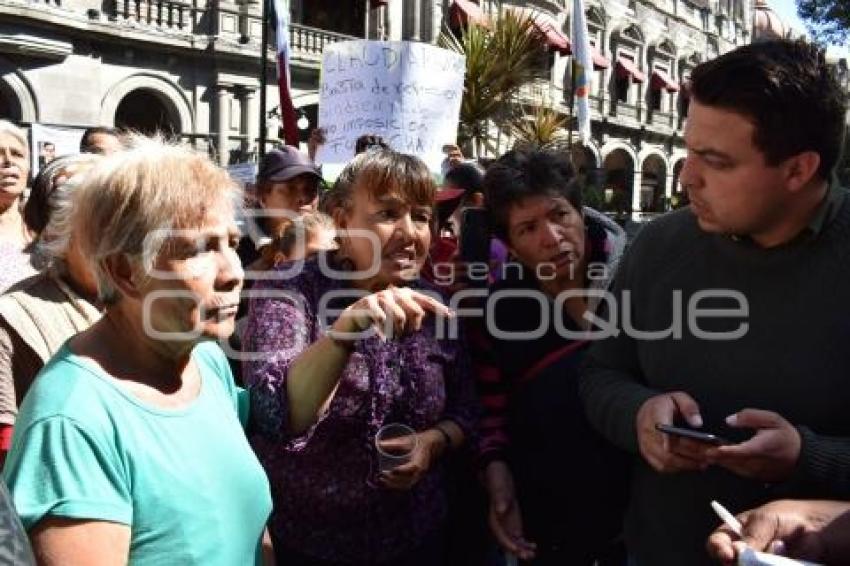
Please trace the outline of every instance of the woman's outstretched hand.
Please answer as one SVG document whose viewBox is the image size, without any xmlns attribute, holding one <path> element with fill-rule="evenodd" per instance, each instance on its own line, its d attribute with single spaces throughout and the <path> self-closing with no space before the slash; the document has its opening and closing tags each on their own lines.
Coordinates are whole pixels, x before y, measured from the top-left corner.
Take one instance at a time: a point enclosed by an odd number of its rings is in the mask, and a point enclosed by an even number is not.
<svg viewBox="0 0 850 566">
<path fill-rule="evenodd" d="M 391 286 L 386 289 L 363 297 L 344 310 L 331 328 L 335 341 L 354 341 L 364 337 L 363 332 L 374 332 L 384 339 L 389 339 L 420 330 L 424 319 L 428 313 L 444 317 L 452 317 L 454 312 L 435 298 L 420 292 L 404 287 Z"/>
</svg>

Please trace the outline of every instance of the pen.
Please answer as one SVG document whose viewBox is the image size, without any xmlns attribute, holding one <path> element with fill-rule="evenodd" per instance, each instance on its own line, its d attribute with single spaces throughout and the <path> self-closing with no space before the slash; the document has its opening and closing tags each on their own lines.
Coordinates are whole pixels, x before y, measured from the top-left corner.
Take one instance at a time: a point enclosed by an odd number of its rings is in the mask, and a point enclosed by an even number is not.
<svg viewBox="0 0 850 566">
<path fill-rule="evenodd" d="M 723 522 L 727 526 L 740 538 L 743 538 L 742 524 L 724 507 L 718 501 L 711 501 L 711 507 Z"/>
</svg>

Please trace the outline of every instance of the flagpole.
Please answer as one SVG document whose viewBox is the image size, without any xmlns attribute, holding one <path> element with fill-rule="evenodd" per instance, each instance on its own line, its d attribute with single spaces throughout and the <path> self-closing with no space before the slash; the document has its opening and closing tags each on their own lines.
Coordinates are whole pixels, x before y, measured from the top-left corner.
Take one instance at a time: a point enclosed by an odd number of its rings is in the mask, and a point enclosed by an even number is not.
<svg viewBox="0 0 850 566">
<path fill-rule="evenodd" d="M 568 147 L 571 151 L 572 147 L 573 136 L 574 124 L 573 126 L 575 108 L 576 78 L 577 78 L 576 73 L 575 56 L 571 54 L 571 59 L 570 63 L 571 69 L 571 77 L 570 106 L 569 132 L 568 143 Z"/>
<path fill-rule="evenodd" d="M 263 0 L 262 11 L 261 56 L 260 85 L 259 139 L 258 158 L 258 162 L 262 161 L 265 155 L 266 147 L 267 130 L 266 126 L 267 86 L 267 61 L 268 29 L 269 25 L 268 20 L 268 7 L 271 0 Z"/>
<path fill-rule="evenodd" d="M 583 144 L 587 142 L 591 135 L 591 126 L 589 100 L 589 91 L 592 81 L 590 77 L 593 67 L 591 48 L 588 37 L 588 33 L 583 4 L 582 0 L 574 0 L 573 4 L 571 25 L 572 31 L 572 61 L 571 108 L 570 125 L 572 126 L 572 119 L 576 117 L 576 127 L 578 131 L 579 141 Z M 570 131 L 570 147 L 572 147 L 572 127 Z M 578 115 L 574 116 L 577 110 Z"/>
</svg>

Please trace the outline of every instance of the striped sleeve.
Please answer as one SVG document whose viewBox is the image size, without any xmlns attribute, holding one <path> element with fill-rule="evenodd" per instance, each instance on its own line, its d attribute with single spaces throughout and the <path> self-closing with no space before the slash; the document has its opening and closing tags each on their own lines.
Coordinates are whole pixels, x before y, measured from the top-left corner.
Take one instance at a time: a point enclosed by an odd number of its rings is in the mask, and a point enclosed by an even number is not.
<svg viewBox="0 0 850 566">
<path fill-rule="evenodd" d="M 493 345 L 483 328 L 477 327 L 469 329 L 469 341 L 482 409 L 482 417 L 479 424 L 478 460 L 482 468 L 492 461 L 504 459 L 510 441 L 507 431 L 507 414 L 509 402 L 509 384 L 506 376 L 499 366 Z"/>
</svg>

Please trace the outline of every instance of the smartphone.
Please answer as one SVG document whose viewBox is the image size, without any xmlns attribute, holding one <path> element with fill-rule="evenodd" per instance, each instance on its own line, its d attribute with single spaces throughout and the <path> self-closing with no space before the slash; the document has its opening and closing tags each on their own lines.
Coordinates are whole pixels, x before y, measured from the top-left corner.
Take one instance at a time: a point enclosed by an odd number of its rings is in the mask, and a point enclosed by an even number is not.
<svg viewBox="0 0 850 566">
<path fill-rule="evenodd" d="M 681 437 L 712 445 L 722 445 L 731 443 L 729 440 L 717 435 L 696 430 L 689 428 L 680 427 L 659 423 L 655 425 L 657 430 L 668 435 Z"/>
<path fill-rule="evenodd" d="M 489 215 L 485 208 L 469 207 L 464 209 L 461 216 L 460 245 L 460 258 L 467 263 L 484 263 L 489 265 L 490 249 L 490 238 Z"/>
</svg>

